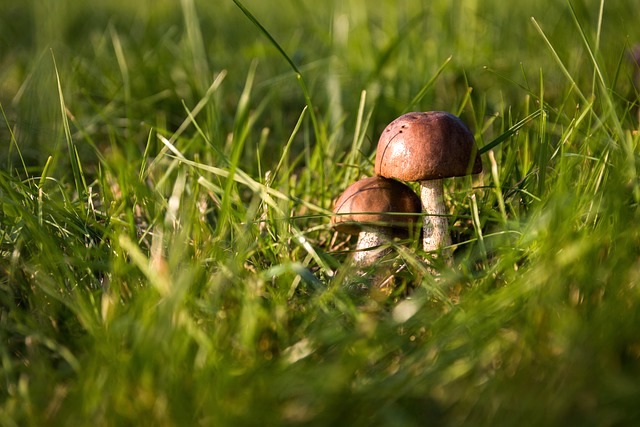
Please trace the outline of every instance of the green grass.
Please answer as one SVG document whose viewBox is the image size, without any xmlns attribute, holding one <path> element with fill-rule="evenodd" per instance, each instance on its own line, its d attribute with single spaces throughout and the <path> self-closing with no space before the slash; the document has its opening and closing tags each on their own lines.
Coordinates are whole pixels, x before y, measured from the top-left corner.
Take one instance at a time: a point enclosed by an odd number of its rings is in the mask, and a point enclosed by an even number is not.
<svg viewBox="0 0 640 427">
<path fill-rule="evenodd" d="M 634 1 L 521 2 L 510 6 L 498 0 L 460 2 L 328 1 L 93 1 L 90 6 L 73 1 L 0 2 L 0 142 L 0 425 L 352 425 L 623 426 L 640 422 L 640 214 L 638 87 L 626 51 L 640 39 L 640 13 Z M 485 168 L 481 176 L 445 181 L 455 251 L 453 267 L 436 264 L 440 277 L 430 275 L 417 241 L 404 240 L 383 263 L 397 268 L 393 293 L 355 292 L 363 278 L 348 262 L 355 240 L 330 229 L 331 202 L 354 180 L 372 174 L 377 137 L 389 121 L 409 110 L 445 110 L 460 115 L 475 132 Z"/>
</svg>

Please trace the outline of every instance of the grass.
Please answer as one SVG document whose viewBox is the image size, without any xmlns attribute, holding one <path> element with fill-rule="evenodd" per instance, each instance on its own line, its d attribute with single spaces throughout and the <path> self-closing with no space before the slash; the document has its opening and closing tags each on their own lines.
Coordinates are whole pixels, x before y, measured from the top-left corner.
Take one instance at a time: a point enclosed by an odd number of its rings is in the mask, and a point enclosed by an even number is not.
<svg viewBox="0 0 640 427">
<path fill-rule="evenodd" d="M 0 196 L 0 425 L 553 425 L 608 426 L 637 424 L 640 364 L 640 200 L 637 68 L 625 54 L 638 39 L 638 7 L 632 1 L 525 3 L 435 1 L 425 5 L 380 1 L 373 7 L 363 0 L 317 4 L 310 1 L 143 2 L 95 1 L 90 8 L 78 2 L 33 0 L 18 4 L 0 0 L 0 104 L 2 108 Z M 348 262 L 354 239 L 335 233 L 328 224 L 332 200 L 355 179 L 372 174 L 377 137 L 389 121 L 409 110 L 445 110 L 460 115 L 475 132 L 485 168 L 481 176 L 445 181 L 455 250 L 453 267 L 438 265 L 440 278 L 430 275 L 416 241 L 400 241 L 384 263 L 397 268 L 392 293 L 353 291 L 363 279 Z"/>
</svg>

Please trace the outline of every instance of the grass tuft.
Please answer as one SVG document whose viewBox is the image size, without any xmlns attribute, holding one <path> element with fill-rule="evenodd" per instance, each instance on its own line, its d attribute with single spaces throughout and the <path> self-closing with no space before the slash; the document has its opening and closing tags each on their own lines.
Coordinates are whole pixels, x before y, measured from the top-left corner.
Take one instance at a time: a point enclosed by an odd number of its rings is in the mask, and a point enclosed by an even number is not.
<svg viewBox="0 0 640 427">
<path fill-rule="evenodd" d="M 363 0 L 317 4 L 311 1 L 156 2 L 94 1 L 91 7 L 67 0 L 6 5 L 0 20 L 0 140 L 0 254 L 0 425 L 136 424 L 173 425 L 425 425 L 591 425 L 637 425 L 640 364 L 640 279 L 638 69 L 628 52 L 639 39 L 635 2 L 521 2 L 514 8 L 496 0 L 459 4 L 438 0 L 425 4 L 382 1 L 373 8 Z M 408 110 L 447 110 L 460 116 L 474 131 L 485 171 L 478 176 L 444 180 L 454 258 L 452 267 L 423 253 L 415 235 L 390 242 L 391 251 L 371 268 L 356 268 L 350 259 L 356 240 L 330 227 L 331 203 L 352 182 L 373 174 L 377 136 L 391 120 Z M 385 289 L 366 287 L 385 272 Z"/>
</svg>

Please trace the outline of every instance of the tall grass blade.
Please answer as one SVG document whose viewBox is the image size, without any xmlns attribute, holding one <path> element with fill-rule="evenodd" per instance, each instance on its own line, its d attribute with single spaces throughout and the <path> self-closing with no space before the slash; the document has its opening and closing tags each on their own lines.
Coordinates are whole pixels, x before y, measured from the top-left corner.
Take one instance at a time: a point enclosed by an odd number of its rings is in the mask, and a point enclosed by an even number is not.
<svg viewBox="0 0 640 427">
<path fill-rule="evenodd" d="M 145 177 L 147 177 L 149 173 L 158 162 L 160 162 L 164 155 L 170 147 L 172 147 L 181 135 L 192 125 L 196 123 L 195 119 L 198 115 L 206 106 L 210 101 L 216 91 L 219 89 L 227 74 L 227 70 L 222 70 L 216 77 L 207 90 L 204 97 L 200 99 L 196 105 L 191 111 L 187 111 L 187 117 L 182 122 L 176 131 L 171 136 L 168 140 L 169 144 L 162 148 L 158 154 L 146 169 Z"/>
<path fill-rule="evenodd" d="M 373 110 L 370 110 L 365 120 L 363 121 L 364 112 L 366 103 L 366 98 L 367 92 L 363 90 L 361 93 L 356 120 L 355 129 L 351 147 L 349 152 L 345 159 L 348 169 L 344 177 L 343 186 L 347 186 L 353 179 L 352 177 L 354 173 L 356 162 L 356 160 L 365 137 L 365 132 L 371 117 Z"/>
<path fill-rule="evenodd" d="M 131 240 L 127 235 L 120 235 L 118 238 L 118 242 L 120 246 L 131 259 L 133 263 L 144 275 L 161 296 L 166 297 L 171 292 L 171 284 L 166 277 L 159 273 L 158 270 L 152 267 L 151 262 L 136 243 Z"/>
<path fill-rule="evenodd" d="M 46 162 L 38 182 L 38 222 L 41 227 L 44 223 L 44 218 L 43 213 L 44 205 L 44 186 L 48 177 L 50 167 L 52 163 L 53 157 L 49 156 Z"/>
<path fill-rule="evenodd" d="M 423 22 L 425 13 L 421 13 L 416 15 L 407 22 L 388 44 L 379 56 L 377 56 L 375 66 L 365 80 L 365 87 L 370 85 L 372 81 L 373 81 L 379 77 L 386 64 L 390 61 L 394 54 L 406 39 L 409 34 L 419 23 Z"/>
<path fill-rule="evenodd" d="M 211 75 L 209 68 L 207 56 L 204 42 L 197 12 L 194 0 L 181 0 L 180 2 L 182 9 L 184 22 L 188 39 L 190 52 L 192 57 L 195 76 L 197 86 L 201 94 L 205 91 Z"/>
<path fill-rule="evenodd" d="M 76 190 L 80 199 L 85 201 L 88 194 L 87 186 L 80 161 L 76 145 L 73 140 L 67 115 L 68 111 L 65 103 L 62 89 L 62 85 L 55 58 L 52 52 L 55 73 L 57 85 L 60 109 L 64 133 L 67 145 L 70 163 Z"/>
<path fill-rule="evenodd" d="M 123 85 L 125 115 L 131 103 L 131 85 L 129 69 L 120 36 L 112 24 L 110 25 L 109 30 L 119 69 L 122 77 Z"/>
<path fill-rule="evenodd" d="M 308 107 L 306 105 L 302 111 L 284 147 L 283 148 L 282 153 L 278 162 L 272 173 L 271 178 L 272 176 L 271 182 L 273 182 L 277 177 L 284 163 L 287 161 L 291 146 L 295 139 L 295 137 L 298 133 L 303 122 Z"/>
<path fill-rule="evenodd" d="M 232 143 L 231 152 L 229 158 L 229 175 L 224 188 L 224 193 L 222 199 L 222 204 L 219 214 L 219 223 L 218 235 L 225 235 L 232 217 L 231 208 L 232 192 L 234 188 L 234 177 L 236 169 L 245 144 L 248 132 L 251 126 L 249 116 L 249 102 L 256 70 L 257 64 L 254 60 L 252 64 L 246 79 L 245 86 L 242 93 L 241 93 L 234 123 L 234 131 L 232 137 Z"/>
<path fill-rule="evenodd" d="M 26 164 L 20 148 L 17 141 L 13 130 L 10 124 L 3 106 L 0 101 L 0 110 L 2 114 L 4 122 L 8 130 L 10 135 L 10 139 L 9 158 L 10 160 L 11 150 L 15 147 L 17 153 L 20 159 L 25 176 L 25 177 L 29 175 L 28 173 Z"/>
<path fill-rule="evenodd" d="M 402 114 L 412 111 L 420 102 L 429 90 L 433 85 L 437 79 L 445 69 L 450 62 L 453 56 L 449 56 L 441 65 L 436 72 L 426 84 L 424 84 L 420 90 L 403 111 Z"/>
<path fill-rule="evenodd" d="M 479 149 L 478 152 L 481 155 L 486 153 L 504 142 L 514 135 L 527 124 L 542 114 L 544 110 L 540 109 L 530 114 L 513 125 L 503 133 L 490 142 Z"/>
<path fill-rule="evenodd" d="M 599 61 L 597 57 L 600 41 L 600 29 L 602 18 L 604 1 L 602 0 L 598 20 L 598 31 L 595 46 L 595 50 L 593 49 L 583 26 L 579 20 L 573 4 L 569 2 L 572 18 L 579 32 L 582 42 L 592 64 L 594 71 L 592 87 L 592 96 L 596 97 L 596 88 L 600 87 L 599 95 L 603 102 L 606 109 L 602 117 L 595 117 L 600 123 L 610 119 L 613 123 L 617 134 L 620 139 L 624 138 L 624 133 L 620 122 L 616 114 L 614 104 L 604 75 Z"/>
<path fill-rule="evenodd" d="M 278 190 L 258 182 L 252 178 L 240 168 L 236 168 L 233 176 L 233 180 L 248 187 L 252 191 L 260 195 L 261 198 L 265 198 L 265 202 L 274 208 L 278 208 L 277 204 L 273 199 L 273 197 L 280 199 L 302 204 L 307 208 L 323 215 L 331 215 L 331 212 L 317 205 L 304 200 L 293 195 L 289 196 Z M 225 178 L 229 178 L 230 174 L 228 170 L 213 166 L 203 164 L 184 158 L 181 153 L 178 158 L 181 162 L 196 168 Z"/>
<path fill-rule="evenodd" d="M 539 97 L 540 103 L 541 119 L 539 123 L 539 139 L 540 137 L 538 156 L 538 179 L 537 194 L 542 199 L 545 188 L 548 160 L 549 162 L 548 149 L 547 122 L 548 118 L 546 112 L 542 109 L 544 104 L 544 92 L 543 73 L 540 69 L 540 90 Z"/>
<path fill-rule="evenodd" d="M 560 68 L 562 72 L 571 84 L 571 90 L 574 91 L 578 95 L 582 102 L 587 103 L 588 101 L 586 97 L 580 89 L 578 85 L 567 68 L 550 41 L 538 23 L 535 18 L 532 17 L 531 20 L 535 28 L 543 39 L 550 51 L 557 64 Z"/>
<path fill-rule="evenodd" d="M 243 13 L 263 34 L 277 50 L 287 62 L 294 72 L 303 94 L 313 126 L 316 143 L 319 150 L 320 157 L 324 159 L 325 150 L 324 145 L 326 137 L 325 133 L 318 120 L 308 89 L 301 72 L 295 63 L 281 46 L 270 33 L 250 11 L 238 0 L 233 0 L 236 5 Z M 324 164 L 322 164 L 319 171 L 320 175 L 320 184 L 321 188 L 325 188 L 325 177 Z"/>
</svg>

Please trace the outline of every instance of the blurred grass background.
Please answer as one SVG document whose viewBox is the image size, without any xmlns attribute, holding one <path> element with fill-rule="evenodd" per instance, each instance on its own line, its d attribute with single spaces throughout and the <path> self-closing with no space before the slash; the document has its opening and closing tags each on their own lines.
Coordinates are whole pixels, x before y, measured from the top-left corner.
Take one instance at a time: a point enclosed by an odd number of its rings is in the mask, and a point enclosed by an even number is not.
<svg viewBox="0 0 640 427">
<path fill-rule="evenodd" d="M 640 321 L 640 248 L 638 158 L 638 66 L 629 60 L 628 51 L 640 39 L 639 10 L 633 1 L 500 2 L 496 1 L 306 1 L 242 2 L 298 68 L 301 75 L 233 2 L 96 0 L 92 2 L 32 0 L 20 3 L 0 0 L 0 103 L 3 113 L 0 185 L 0 372 L 0 422 L 4 425 L 503 425 L 632 425 L 639 421 Z M 407 110 L 445 110 L 460 115 L 474 131 L 483 154 L 484 172 L 480 177 L 446 181 L 456 262 L 437 280 L 426 273 L 416 242 L 399 242 L 387 263 L 398 267 L 393 295 L 349 292 L 356 276 L 347 257 L 353 241 L 332 231 L 327 220 L 331 203 L 351 181 L 372 174 L 376 138 L 387 123 Z"/>
</svg>

